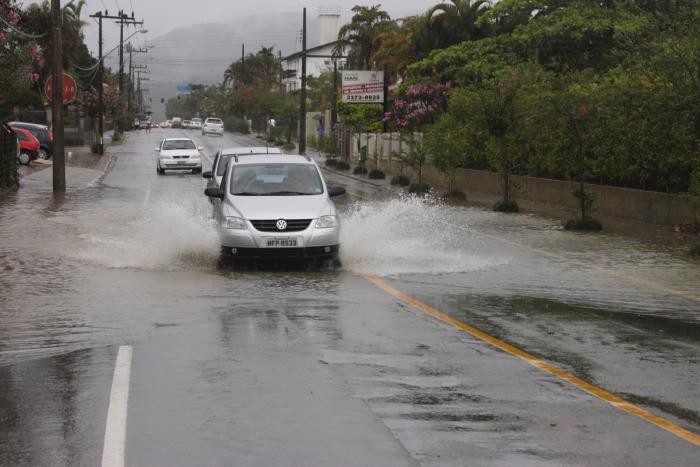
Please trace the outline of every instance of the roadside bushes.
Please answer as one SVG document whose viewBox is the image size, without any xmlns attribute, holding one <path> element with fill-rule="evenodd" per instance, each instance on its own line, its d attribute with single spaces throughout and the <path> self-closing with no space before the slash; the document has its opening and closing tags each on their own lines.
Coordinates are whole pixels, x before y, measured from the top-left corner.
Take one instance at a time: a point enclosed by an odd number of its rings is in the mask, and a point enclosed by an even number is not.
<svg viewBox="0 0 700 467">
<path fill-rule="evenodd" d="M 247 120 L 240 117 L 234 116 L 226 116 L 223 118 L 224 126 L 227 131 L 235 132 L 245 134 L 250 134 L 250 128 Z"/>
<path fill-rule="evenodd" d="M 368 169 L 366 167 L 362 166 L 358 166 L 354 168 L 353 173 L 355 175 L 364 175 L 368 173 Z"/>
<path fill-rule="evenodd" d="M 394 186 L 407 186 L 411 184 L 410 179 L 406 176 L 403 175 L 393 176 L 390 183 Z"/>
<path fill-rule="evenodd" d="M 382 171 L 378 169 L 374 169 L 369 171 L 368 176 L 369 179 L 375 179 L 377 180 L 386 178 L 386 174 Z"/>
<path fill-rule="evenodd" d="M 698 244 L 691 248 L 690 253 L 693 256 L 700 257 L 700 244 Z"/>
<path fill-rule="evenodd" d="M 508 213 L 515 213 L 519 212 L 519 206 L 516 201 L 510 200 L 501 200 L 494 205 L 493 210 L 497 212 Z"/>
<path fill-rule="evenodd" d="M 411 193 L 415 194 L 422 195 L 426 194 L 430 192 L 432 188 L 428 183 L 420 182 L 416 183 L 414 183 L 410 185 L 408 190 L 410 194 Z"/>
<path fill-rule="evenodd" d="M 351 166 L 350 165 L 347 161 L 341 160 L 339 160 L 336 165 L 335 168 L 342 171 L 349 170 Z"/>
</svg>

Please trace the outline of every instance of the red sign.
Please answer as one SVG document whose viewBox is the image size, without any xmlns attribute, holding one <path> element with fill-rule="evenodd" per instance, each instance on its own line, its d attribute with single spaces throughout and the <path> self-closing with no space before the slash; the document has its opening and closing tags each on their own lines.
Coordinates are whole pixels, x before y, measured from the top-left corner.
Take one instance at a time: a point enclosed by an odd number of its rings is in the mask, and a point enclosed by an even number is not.
<svg viewBox="0 0 700 467">
<path fill-rule="evenodd" d="M 63 73 L 62 79 L 63 93 L 63 104 L 67 104 L 71 103 L 75 99 L 77 92 L 77 86 L 76 82 L 73 77 L 68 74 Z M 48 100 L 52 102 L 53 94 L 53 79 L 52 75 L 49 75 L 44 87 L 45 94 Z"/>
</svg>

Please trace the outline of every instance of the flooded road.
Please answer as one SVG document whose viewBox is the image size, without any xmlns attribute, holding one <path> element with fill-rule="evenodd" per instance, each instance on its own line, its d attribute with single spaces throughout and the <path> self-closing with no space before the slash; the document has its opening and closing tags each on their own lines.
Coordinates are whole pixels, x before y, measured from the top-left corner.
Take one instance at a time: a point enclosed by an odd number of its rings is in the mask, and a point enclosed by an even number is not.
<svg viewBox="0 0 700 467">
<path fill-rule="evenodd" d="M 346 186 L 349 194 L 337 202 L 343 221 L 341 252 L 343 267 L 335 271 L 234 271 L 217 266 L 219 246 L 201 176 L 186 174 L 156 175 L 154 148 L 162 137 L 190 134 L 211 158 L 220 147 L 261 144 L 243 136 L 203 137 L 192 131 L 157 130 L 130 134 L 124 146 L 112 148 L 113 159 L 107 173 L 85 168 L 69 168 L 69 192 L 59 200 L 51 193 L 49 169 L 24 176 L 22 189 L 0 203 L 0 465 L 104 465 L 106 446 L 121 445 L 127 465 L 455 465 L 697 465 L 700 446 L 678 434 L 700 434 L 700 264 L 676 250 L 613 235 L 583 235 L 562 231 L 555 222 L 529 215 L 510 216 L 411 197 L 333 173 L 325 174 L 332 183 Z M 441 312 L 635 405 L 680 429 L 674 431 L 614 407 L 607 401 L 453 326 L 437 320 L 367 281 L 371 277 Z M 125 391 L 122 423 L 112 418 L 115 386 Z M 127 380 L 120 385 L 116 369 L 126 369 Z M 128 349 L 129 359 L 120 367 L 122 349 Z"/>
</svg>

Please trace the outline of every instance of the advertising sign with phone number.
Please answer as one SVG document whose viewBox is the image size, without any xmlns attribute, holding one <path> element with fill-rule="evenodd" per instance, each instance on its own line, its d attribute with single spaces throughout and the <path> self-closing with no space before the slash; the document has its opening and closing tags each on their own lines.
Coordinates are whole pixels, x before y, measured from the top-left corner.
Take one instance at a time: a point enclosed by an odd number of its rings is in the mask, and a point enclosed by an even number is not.
<svg viewBox="0 0 700 467">
<path fill-rule="evenodd" d="M 384 103 L 384 75 L 383 71 L 342 71 L 342 102 L 349 103 Z"/>
</svg>

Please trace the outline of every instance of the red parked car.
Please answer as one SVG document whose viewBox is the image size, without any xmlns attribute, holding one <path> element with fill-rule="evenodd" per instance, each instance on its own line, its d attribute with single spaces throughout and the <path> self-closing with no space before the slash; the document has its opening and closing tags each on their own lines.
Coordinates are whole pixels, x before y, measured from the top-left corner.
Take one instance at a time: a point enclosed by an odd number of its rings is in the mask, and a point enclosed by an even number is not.
<svg viewBox="0 0 700 467">
<path fill-rule="evenodd" d="M 15 133 L 17 137 L 19 145 L 19 152 L 18 161 L 20 164 L 27 165 L 33 160 L 37 159 L 39 156 L 39 150 L 41 145 L 38 139 L 31 133 L 27 130 L 22 128 L 12 127 L 11 128 Z"/>
</svg>

